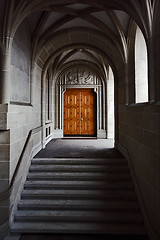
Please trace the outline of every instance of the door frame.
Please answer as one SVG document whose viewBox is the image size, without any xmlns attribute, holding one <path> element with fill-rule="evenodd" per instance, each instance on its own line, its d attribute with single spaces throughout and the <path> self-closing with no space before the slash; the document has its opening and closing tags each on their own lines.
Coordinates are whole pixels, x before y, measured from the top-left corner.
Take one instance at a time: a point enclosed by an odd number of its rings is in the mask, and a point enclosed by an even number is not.
<svg viewBox="0 0 160 240">
<path fill-rule="evenodd" d="M 66 86 L 60 89 L 59 94 L 60 92 L 59 100 L 58 102 L 62 104 L 59 104 L 60 112 L 59 114 L 60 118 L 60 126 L 62 131 L 61 134 L 62 138 L 64 137 L 63 132 L 63 117 L 64 99 L 64 94 L 68 88 L 92 88 L 96 94 L 96 107 L 97 111 L 96 118 L 96 127 L 97 125 L 96 134 L 95 138 L 103 138 L 103 139 L 107 137 L 106 130 L 105 125 L 106 127 L 105 120 L 106 119 L 105 112 L 105 99 L 104 92 L 101 85 L 96 87 L 90 86 L 81 85 L 79 86 L 74 87 L 72 86 Z M 57 108 L 58 110 L 58 105 Z M 57 121 L 58 123 L 58 118 Z"/>
<path fill-rule="evenodd" d="M 93 79 L 92 83 L 83 84 L 75 83 L 68 83 L 66 80 L 67 72 L 65 72 L 60 74 L 55 83 L 55 90 L 54 88 L 55 93 L 55 97 L 53 101 L 54 108 L 53 112 L 54 116 L 54 131 L 53 138 L 63 138 L 63 114 L 64 94 L 68 88 L 92 88 L 97 95 L 97 124 L 97 131 L 96 137 L 102 139 L 108 138 L 107 137 L 107 123 L 106 125 L 107 119 L 107 114 L 106 93 L 106 86 L 104 82 L 101 77 L 100 77 L 95 73 L 93 71 Z M 89 73 L 92 73 L 92 70 L 88 70 Z"/>
<path fill-rule="evenodd" d="M 94 128 L 95 133 L 93 134 L 72 134 L 74 135 L 70 134 L 64 134 L 64 131 L 63 132 L 63 136 L 68 137 L 97 137 L 97 95 L 94 90 L 94 88 L 73 88 L 75 87 L 71 88 L 66 88 L 66 91 L 64 92 L 63 93 L 63 99 L 62 97 L 63 103 L 62 108 L 63 114 L 62 112 L 63 125 L 64 123 L 64 106 L 65 108 L 64 103 L 64 96 L 67 91 L 67 90 L 68 89 L 72 89 L 76 90 L 80 89 L 82 90 L 87 89 L 88 91 L 88 89 L 92 90 L 94 100 L 92 101 L 94 101 L 94 105 L 93 110 L 94 112 L 94 108 L 96 108 L 94 117 L 94 123 L 95 127 Z M 81 108 L 80 105 L 79 107 Z M 62 129 L 64 130 L 64 128 Z"/>
</svg>

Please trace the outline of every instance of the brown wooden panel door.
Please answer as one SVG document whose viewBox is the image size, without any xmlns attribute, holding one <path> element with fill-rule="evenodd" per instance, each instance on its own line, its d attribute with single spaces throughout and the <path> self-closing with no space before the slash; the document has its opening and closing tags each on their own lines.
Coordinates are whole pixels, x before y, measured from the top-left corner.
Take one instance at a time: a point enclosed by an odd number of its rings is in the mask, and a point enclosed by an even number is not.
<svg viewBox="0 0 160 240">
<path fill-rule="evenodd" d="M 79 93 L 76 91 L 72 92 L 70 88 L 64 95 L 64 134 L 67 135 L 75 135 L 79 134 L 80 123 L 79 118 L 80 118 L 79 103 L 80 99 L 79 98 Z"/>
<path fill-rule="evenodd" d="M 90 136 L 95 136 L 96 132 L 96 98 L 95 94 L 92 89 L 67 89 L 67 90 L 64 95 L 64 135 L 74 135 L 85 136 L 83 135 Z"/>
<path fill-rule="evenodd" d="M 81 126 L 81 134 L 86 135 L 94 135 L 95 133 L 95 114 L 94 107 L 96 106 L 94 100 L 94 91 L 93 93 L 92 89 L 87 90 L 83 89 L 85 90 L 81 92 Z"/>
</svg>

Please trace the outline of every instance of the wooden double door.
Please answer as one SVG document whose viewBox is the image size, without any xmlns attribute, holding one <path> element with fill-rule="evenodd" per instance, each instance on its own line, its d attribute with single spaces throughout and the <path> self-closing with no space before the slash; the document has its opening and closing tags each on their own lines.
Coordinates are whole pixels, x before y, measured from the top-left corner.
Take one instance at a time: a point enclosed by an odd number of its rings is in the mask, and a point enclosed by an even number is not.
<svg viewBox="0 0 160 240">
<path fill-rule="evenodd" d="M 67 89 L 67 90 L 64 95 L 64 108 L 63 117 L 64 115 L 63 130 L 64 136 L 96 136 L 96 127 L 97 129 L 96 118 L 97 111 L 96 102 L 96 94 L 93 89 Z"/>
</svg>

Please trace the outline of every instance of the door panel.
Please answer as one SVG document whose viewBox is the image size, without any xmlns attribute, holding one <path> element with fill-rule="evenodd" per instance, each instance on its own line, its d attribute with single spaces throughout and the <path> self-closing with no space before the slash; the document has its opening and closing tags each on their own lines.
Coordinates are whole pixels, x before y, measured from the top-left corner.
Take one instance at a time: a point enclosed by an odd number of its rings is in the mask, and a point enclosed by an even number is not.
<svg viewBox="0 0 160 240">
<path fill-rule="evenodd" d="M 68 135 L 69 134 L 73 135 L 78 134 L 79 134 L 79 93 L 77 92 L 72 93 L 71 91 L 67 91 L 64 95 L 64 117 L 65 121 L 64 122 L 64 134 Z"/>
<path fill-rule="evenodd" d="M 94 136 L 96 133 L 96 98 L 95 94 L 92 89 L 67 89 L 67 90 L 64 95 L 64 135 L 90 135 Z"/>
<path fill-rule="evenodd" d="M 82 95 L 81 99 L 82 99 L 81 118 L 82 119 L 81 124 L 82 134 L 87 135 L 94 135 L 95 133 L 95 120 L 94 103 L 94 94 L 91 90 L 93 89 L 90 90 L 82 91 Z"/>
</svg>

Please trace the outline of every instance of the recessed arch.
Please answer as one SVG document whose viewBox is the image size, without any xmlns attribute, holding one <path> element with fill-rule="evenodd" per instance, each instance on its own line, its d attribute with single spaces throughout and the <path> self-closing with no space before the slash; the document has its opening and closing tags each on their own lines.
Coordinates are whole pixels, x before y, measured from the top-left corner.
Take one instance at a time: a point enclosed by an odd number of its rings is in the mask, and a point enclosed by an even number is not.
<svg viewBox="0 0 160 240">
<path fill-rule="evenodd" d="M 68 50 L 76 49 L 81 47 L 82 48 L 91 50 L 102 57 L 107 63 L 108 64 L 111 66 L 114 73 L 114 76 L 118 76 L 117 75 L 117 70 L 115 66 L 105 53 L 100 49 L 99 49 L 94 46 L 93 46 L 86 44 L 80 44 L 82 45 L 76 44 L 72 45 L 66 46 L 62 48 L 59 49 L 52 54 L 47 60 L 44 65 L 42 69 L 42 106 L 42 124 L 46 123 L 45 122 L 45 102 L 45 93 L 43 89 L 45 89 L 45 81 L 47 70 L 51 65 L 52 63 L 53 65 L 53 60 L 62 53 Z M 115 100 L 115 104 L 117 104 L 116 102 L 118 99 L 116 96 Z M 115 111 L 117 114 L 117 108 L 115 105 Z M 114 81 L 115 79 L 115 81 L 119 80 L 115 77 Z M 55 91 L 58 92 L 58 89 Z M 53 89 L 54 91 L 54 87 L 53 85 Z M 58 126 L 62 126 L 62 123 L 61 125 Z M 123 69 L 122 67 L 121 71 Z M 103 91 L 106 92 L 106 90 Z M 55 111 L 57 111 L 56 108 Z M 58 134 L 60 137 L 59 133 Z M 103 111 L 105 111 L 104 109 Z M 121 72 L 122 74 L 122 71 Z M 62 131 L 61 133 L 62 134 Z"/>
<path fill-rule="evenodd" d="M 60 70 L 55 74 L 54 78 L 56 79 L 60 78 L 63 74 L 74 66 L 75 67 L 81 66 L 82 67 L 86 67 L 86 65 L 89 70 L 90 68 L 90 70 L 95 72 L 97 76 L 99 76 L 100 79 L 104 79 L 102 80 L 105 81 L 105 75 L 103 74 L 102 73 L 98 67 L 93 63 L 85 61 L 80 61 L 76 60 L 78 61 L 67 62 L 69 63 L 64 64 Z"/>
<path fill-rule="evenodd" d="M 85 58 L 86 63 L 90 63 L 88 62 L 94 63 L 97 67 L 98 68 L 102 70 L 102 72 L 104 71 L 103 66 L 98 56 L 94 51 L 94 53 L 90 50 L 79 48 L 81 49 L 77 48 L 79 49 L 70 50 L 69 52 L 64 52 L 65 56 L 62 56 L 63 54 L 60 55 L 61 59 L 59 61 L 56 66 L 56 71 L 57 71 L 62 68 L 66 63 L 67 62 L 81 61 L 83 62 Z M 79 53 L 83 54 L 82 55 L 82 56 L 79 56 Z M 82 59 L 80 58 L 82 57 Z"/>
<path fill-rule="evenodd" d="M 114 63 L 107 54 L 97 47 L 92 45 L 86 44 L 80 44 L 76 43 L 78 44 L 70 44 L 63 47 L 57 50 L 49 56 L 47 60 L 46 60 L 42 69 L 42 75 L 44 75 L 50 65 L 53 61 L 53 59 L 59 55 L 61 53 L 62 53 L 67 50 L 73 49 L 77 48 L 75 49 L 82 47 L 80 48 L 89 49 L 95 51 L 97 53 L 105 59 L 106 59 L 110 66 L 111 66 L 115 76 L 117 76 L 118 70 L 116 67 L 115 62 Z M 121 72 L 123 69 L 123 63 L 120 63 L 120 64 L 119 68 L 121 65 Z M 117 77 L 116 78 L 117 80 Z"/>
<path fill-rule="evenodd" d="M 148 102 L 148 53 L 146 43 L 143 34 L 138 26 L 137 26 L 135 38 L 135 102 L 138 103 L 144 102 Z"/>
<path fill-rule="evenodd" d="M 137 24 L 132 20 L 130 23 L 128 33 L 128 59 L 127 68 L 128 76 L 130 77 L 126 77 L 126 104 L 131 104 L 135 102 L 135 38 L 137 26 Z"/>
<path fill-rule="evenodd" d="M 68 89 L 72 89 L 76 91 L 76 100 L 79 95 L 78 89 L 83 92 L 82 90 L 86 91 L 91 90 L 96 93 L 97 99 L 94 103 L 95 104 L 93 109 L 97 109 L 96 120 L 96 133 L 98 138 L 106 138 L 106 112 L 107 110 L 105 102 L 106 100 L 106 84 L 105 77 L 100 76 L 99 73 L 93 64 L 89 65 L 81 62 L 73 65 L 72 64 L 68 64 L 63 68 L 61 72 L 57 73 L 54 77 L 53 91 L 55 92 L 54 96 L 56 96 L 54 102 L 55 100 L 55 105 L 53 106 L 55 114 L 55 137 L 59 136 L 63 137 L 64 126 L 63 125 L 63 120 L 64 94 Z M 75 124 L 77 125 L 80 122 L 76 120 Z M 77 105 L 79 112 L 82 106 L 79 109 L 79 105 Z M 72 123 L 72 127 L 74 128 L 74 123 Z M 87 114 L 87 117 L 90 112 L 90 110 Z M 89 121 L 85 119 L 86 123 Z M 87 110 L 89 106 L 88 106 L 85 111 Z M 88 125 L 87 129 L 90 126 Z M 80 101 L 79 102 L 80 105 Z"/>
</svg>

